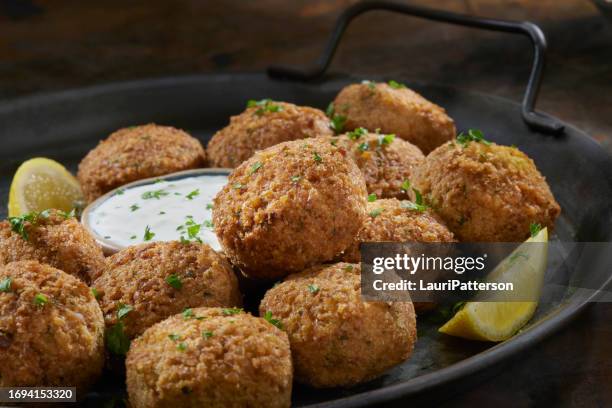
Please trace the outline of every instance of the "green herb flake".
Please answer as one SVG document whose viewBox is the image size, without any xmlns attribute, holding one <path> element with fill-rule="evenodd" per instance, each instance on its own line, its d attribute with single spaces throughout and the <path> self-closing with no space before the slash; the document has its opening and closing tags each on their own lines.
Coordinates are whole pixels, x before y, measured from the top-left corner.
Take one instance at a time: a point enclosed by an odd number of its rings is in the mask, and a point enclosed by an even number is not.
<svg viewBox="0 0 612 408">
<path fill-rule="evenodd" d="M 100 294 L 96 288 L 94 287 L 92 287 L 91 290 L 91 292 L 95 299 L 98 300 L 100 298 Z"/>
<path fill-rule="evenodd" d="M 323 161 L 322 157 L 316 152 L 313 153 L 314 160 L 315 162 L 320 163 Z"/>
<path fill-rule="evenodd" d="M 135 235 L 133 235 L 129 237 L 131 238 L 129 239 L 133 240 L 137 238 L 137 236 Z"/>
<path fill-rule="evenodd" d="M 125 355 L 129 349 L 130 345 L 130 341 L 125 332 L 125 327 L 123 322 L 118 322 L 106 330 L 105 335 L 105 343 L 108 350 L 112 353 L 116 355 Z"/>
<path fill-rule="evenodd" d="M 177 350 L 181 351 L 185 351 L 187 349 L 187 345 L 185 343 L 181 342 L 182 343 L 177 344 Z"/>
<path fill-rule="evenodd" d="M 222 314 L 226 316 L 228 316 L 238 314 L 243 312 L 243 309 L 241 308 L 223 308 L 222 310 Z"/>
<path fill-rule="evenodd" d="M 318 293 L 320 289 L 319 288 L 318 286 L 314 284 L 310 284 L 309 286 L 308 284 L 308 289 L 310 293 L 314 294 Z"/>
<path fill-rule="evenodd" d="M 372 217 L 375 218 L 380 215 L 383 211 L 383 209 L 381 208 L 377 208 L 373 210 L 368 214 Z"/>
<path fill-rule="evenodd" d="M 271 311 L 266 311 L 264 315 L 264 319 L 271 324 L 280 329 L 282 329 L 283 328 L 282 323 L 279 319 L 274 319 Z"/>
<path fill-rule="evenodd" d="M 395 139 L 395 134 L 389 134 L 385 135 L 381 135 L 379 138 L 379 145 L 384 146 L 390 145 Z"/>
<path fill-rule="evenodd" d="M 168 338 L 171 340 L 176 342 L 176 341 L 180 340 L 180 335 L 172 333 L 168 335 Z"/>
<path fill-rule="evenodd" d="M 261 162 L 256 162 L 250 167 L 249 174 L 251 175 L 257 172 L 263 165 Z"/>
<path fill-rule="evenodd" d="M 39 213 L 35 212 L 29 212 L 31 213 L 24 214 L 20 216 L 14 217 L 9 217 L 8 220 L 12 231 L 20 235 L 23 240 L 28 241 L 29 237 L 26 227 L 26 223 L 30 223 L 32 225 L 36 225 L 39 217 Z"/>
<path fill-rule="evenodd" d="M 410 201 L 406 200 L 402 200 L 400 204 L 400 207 L 404 209 L 413 210 L 423 212 L 427 210 L 427 206 Z"/>
<path fill-rule="evenodd" d="M 120 188 L 118 189 L 114 192 L 113 196 L 118 195 L 123 195 L 125 193 L 125 189 L 124 188 Z"/>
<path fill-rule="evenodd" d="M 155 199 L 159 200 L 162 197 L 169 195 L 169 193 L 162 189 L 158 190 L 154 190 L 145 192 L 141 195 L 141 198 L 146 200 L 149 199 Z"/>
<path fill-rule="evenodd" d="M 208 210 L 212 210 L 214 207 L 215 206 L 211 203 L 209 203 L 206 205 L 206 209 Z"/>
<path fill-rule="evenodd" d="M 409 180 L 407 179 L 403 181 L 400 188 L 401 188 L 402 191 L 407 192 L 410 190 L 411 186 L 411 184 Z"/>
<path fill-rule="evenodd" d="M 369 202 L 375 202 L 377 199 L 377 195 L 374 193 L 372 193 L 368 195 L 367 200 Z"/>
<path fill-rule="evenodd" d="M 342 133 L 344 129 L 347 118 L 345 115 L 334 114 L 330 122 L 330 128 L 337 134 Z"/>
<path fill-rule="evenodd" d="M 485 139 L 482 131 L 475 129 L 469 129 L 466 134 L 462 132 L 457 135 L 456 140 L 461 146 L 465 148 L 470 142 L 474 142 L 481 143 L 485 145 L 489 145 L 492 143 Z"/>
<path fill-rule="evenodd" d="M 192 309 L 190 308 L 186 308 L 183 312 L 182 314 L 184 319 L 186 320 L 191 318 L 194 317 L 194 314 Z"/>
<path fill-rule="evenodd" d="M 405 85 L 394 80 L 390 80 L 389 82 L 388 80 L 388 84 L 391 88 L 395 89 L 399 89 L 406 88 L 406 86 Z"/>
<path fill-rule="evenodd" d="M 138 210 L 139 209 L 141 208 L 137 205 L 139 204 L 134 204 L 130 206 L 130 210 L 133 212 Z"/>
<path fill-rule="evenodd" d="M 190 193 L 186 195 L 186 197 L 188 200 L 192 200 L 200 194 L 200 191 L 201 190 L 197 189 L 190 192 Z"/>
<path fill-rule="evenodd" d="M 214 228 L 214 225 L 212 221 L 210 220 L 205 220 L 203 223 L 203 225 L 207 228 L 211 229 Z"/>
<path fill-rule="evenodd" d="M 302 176 L 295 175 L 297 176 L 291 176 L 290 178 L 293 183 L 298 183 L 300 181 L 301 177 Z"/>
<path fill-rule="evenodd" d="M 236 183 L 234 183 L 232 187 L 235 189 L 239 189 L 238 190 L 243 188 L 245 186 L 242 183 L 238 182 Z"/>
<path fill-rule="evenodd" d="M 206 330 L 208 331 L 202 331 L 202 336 L 204 339 L 208 339 L 212 337 L 213 337 L 214 333 L 211 331 Z"/>
<path fill-rule="evenodd" d="M 368 129 L 361 127 L 359 127 L 354 130 L 347 133 L 348 138 L 352 140 L 357 140 L 364 136 L 368 133 Z"/>
<path fill-rule="evenodd" d="M 37 293 L 34 297 L 34 299 L 33 301 L 36 306 L 42 307 L 46 304 L 47 304 L 49 300 L 47 296 L 41 293 Z"/>
<path fill-rule="evenodd" d="M 10 292 L 11 288 L 12 279 L 11 277 L 7 277 L 0 281 L 0 292 Z"/>
<path fill-rule="evenodd" d="M 352 272 L 353 268 L 353 265 L 348 265 L 344 267 L 345 271 L 350 272 Z"/>
<path fill-rule="evenodd" d="M 542 229 L 542 225 L 538 223 L 531 223 L 529 229 L 530 227 L 530 233 L 531 237 L 535 237 Z"/>
<path fill-rule="evenodd" d="M 376 86 L 375 82 L 368 80 L 363 80 L 361 83 L 365 85 L 367 85 L 370 90 L 374 90 Z"/>
<path fill-rule="evenodd" d="M 132 305 L 126 304 L 119 304 L 119 306 L 117 312 L 117 317 L 120 321 L 121 320 L 130 313 L 133 309 Z"/>
<path fill-rule="evenodd" d="M 271 99 L 268 98 L 257 101 L 258 100 L 249 100 L 247 103 L 247 108 L 253 108 L 257 107 L 258 108 L 255 112 L 256 116 L 261 116 L 269 112 L 279 112 L 283 110 L 283 107 L 279 105 L 274 103 Z"/>
<path fill-rule="evenodd" d="M 369 150 L 369 144 L 366 142 L 364 142 L 359 144 L 358 148 L 361 152 L 365 152 L 365 151 Z"/>
<path fill-rule="evenodd" d="M 181 281 L 179 276 L 175 274 L 170 274 L 165 278 L 166 283 L 175 289 L 178 290 L 182 288 L 182 281 Z"/>
<path fill-rule="evenodd" d="M 149 225 L 148 224 L 145 228 L 145 230 L 143 238 L 144 241 L 149 241 L 154 238 L 155 234 L 155 233 L 151 231 L 151 229 Z"/>
</svg>

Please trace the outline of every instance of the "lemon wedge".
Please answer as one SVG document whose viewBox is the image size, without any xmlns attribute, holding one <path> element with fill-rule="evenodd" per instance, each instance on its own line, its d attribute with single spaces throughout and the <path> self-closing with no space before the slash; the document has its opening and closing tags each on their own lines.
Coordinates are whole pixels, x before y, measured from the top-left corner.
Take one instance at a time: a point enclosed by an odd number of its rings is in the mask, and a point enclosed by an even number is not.
<svg viewBox="0 0 612 408">
<path fill-rule="evenodd" d="M 537 301 L 514 301 L 510 298 L 514 295 L 501 292 L 493 298 L 489 297 L 487 302 L 479 301 L 477 295 L 473 301 L 465 303 L 464 307 L 457 312 L 454 317 L 440 328 L 439 332 L 454 336 L 475 340 L 500 342 L 511 337 L 531 319 L 538 305 Z M 517 248 L 488 275 L 486 282 L 513 282 L 514 293 L 520 293 L 520 299 L 538 299 L 541 293 L 544 275 L 546 270 L 548 247 L 548 230 L 544 228 L 534 236 L 530 238 Z M 534 246 L 530 243 L 541 243 Z"/>
<path fill-rule="evenodd" d="M 34 211 L 41 211 L 52 208 L 70 212 L 75 206 L 75 203 L 83 199 L 79 183 L 76 179 L 66 168 L 56 161 L 46 158 L 33 158 L 22 163 L 15 173 L 10 187 L 8 209 L 9 216 L 17 216 Z"/>
</svg>

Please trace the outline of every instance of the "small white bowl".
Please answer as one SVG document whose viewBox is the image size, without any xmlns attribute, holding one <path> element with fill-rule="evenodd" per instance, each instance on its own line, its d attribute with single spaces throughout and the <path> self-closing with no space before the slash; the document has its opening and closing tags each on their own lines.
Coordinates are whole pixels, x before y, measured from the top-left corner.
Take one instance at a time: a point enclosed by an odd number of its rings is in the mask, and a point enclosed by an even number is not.
<svg viewBox="0 0 612 408">
<path fill-rule="evenodd" d="M 165 175 L 138 180 L 121 186 L 114 189 L 101 196 L 87 206 L 83 211 L 81 217 L 81 223 L 85 228 L 94 238 L 102 248 L 105 255 L 109 256 L 125 248 L 99 235 L 89 223 L 89 216 L 92 211 L 116 193 L 120 189 L 125 189 L 154 183 L 159 180 L 165 180 L 170 181 L 189 177 L 205 175 L 229 175 L 233 169 L 221 168 L 203 168 L 188 170 L 172 173 Z"/>
</svg>

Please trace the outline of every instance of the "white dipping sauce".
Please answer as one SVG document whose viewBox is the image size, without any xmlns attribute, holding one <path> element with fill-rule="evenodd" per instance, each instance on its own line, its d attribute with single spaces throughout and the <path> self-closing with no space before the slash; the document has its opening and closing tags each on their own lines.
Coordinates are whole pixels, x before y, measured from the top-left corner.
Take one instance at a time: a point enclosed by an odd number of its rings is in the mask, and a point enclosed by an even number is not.
<svg viewBox="0 0 612 408">
<path fill-rule="evenodd" d="M 162 180 L 152 183 L 120 190 L 89 213 L 88 220 L 90 226 L 98 236 L 118 246 L 125 247 L 145 242 L 182 240 L 199 241 L 209 244 L 214 250 L 219 250 L 220 246 L 212 224 L 212 200 L 227 182 L 227 175 L 202 175 L 169 181 Z"/>
</svg>

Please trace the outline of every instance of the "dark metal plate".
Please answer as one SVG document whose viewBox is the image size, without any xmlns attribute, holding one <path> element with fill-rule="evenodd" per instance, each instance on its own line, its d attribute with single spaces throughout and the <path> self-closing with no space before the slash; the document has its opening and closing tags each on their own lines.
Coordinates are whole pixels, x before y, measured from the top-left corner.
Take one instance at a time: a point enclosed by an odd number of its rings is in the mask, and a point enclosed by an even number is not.
<svg viewBox="0 0 612 408">
<path fill-rule="evenodd" d="M 101 139 L 118 128 L 150 122 L 172 125 L 190 131 L 205 143 L 216 130 L 227 124 L 229 117 L 242 111 L 248 99 L 273 98 L 324 109 L 342 86 L 357 79 L 339 78 L 312 84 L 274 81 L 261 74 L 237 74 L 182 77 L 113 84 L 54 94 L 29 97 L 0 105 L 0 139 L 4 143 L 0 153 L 0 194 L 2 206 L 0 215 L 5 216 L 9 183 L 16 168 L 25 159 L 42 155 L 58 160 L 74 171 L 80 159 Z M 501 98 L 440 87 L 410 84 L 415 90 L 447 109 L 460 129 L 481 128 L 489 139 L 504 144 L 514 144 L 533 158 L 541 172 L 546 176 L 563 210 L 554 239 L 565 241 L 610 241 L 612 231 L 612 158 L 588 136 L 568 124 L 562 136 L 546 136 L 530 130 L 522 121 L 518 104 Z M 419 320 L 419 338 L 415 353 L 411 359 L 379 379 L 350 389 L 317 390 L 296 386 L 294 392 L 294 405 L 301 406 L 316 404 L 332 407 L 364 406 L 430 390 L 473 375 L 517 353 L 548 335 L 565 323 L 588 303 L 591 295 L 556 294 L 540 306 L 536 316 L 525 330 L 510 340 L 497 345 L 465 341 L 439 335 L 436 330 L 439 324 L 424 318 Z M 109 373 L 81 404 L 85 406 L 102 406 L 115 396 L 123 396 L 123 380 Z M 588 270 L 575 271 L 577 280 L 596 279 L 588 287 L 603 287 L 611 277 L 591 277 Z"/>
</svg>

